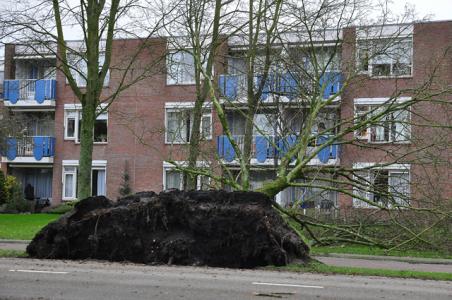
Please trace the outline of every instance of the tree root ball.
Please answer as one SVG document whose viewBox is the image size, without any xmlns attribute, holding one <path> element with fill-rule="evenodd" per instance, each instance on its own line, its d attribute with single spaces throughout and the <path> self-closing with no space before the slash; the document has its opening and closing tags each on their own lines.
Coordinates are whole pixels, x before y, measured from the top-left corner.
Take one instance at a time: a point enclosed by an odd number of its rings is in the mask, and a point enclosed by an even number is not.
<svg viewBox="0 0 452 300">
<path fill-rule="evenodd" d="M 45 227 L 37 234 L 27 248 L 28 255 L 35 258 L 70 259 L 97 259 L 115 261 L 127 261 L 150 264 L 204 265 L 217 267 L 248 268 L 269 265 L 286 265 L 294 259 L 308 260 L 308 248 L 272 206 L 272 201 L 265 195 L 254 192 L 198 191 L 187 192 L 172 190 L 157 194 L 153 192 L 142 192 L 113 202 L 103 196 L 87 198 L 76 204 L 73 210 Z"/>
</svg>

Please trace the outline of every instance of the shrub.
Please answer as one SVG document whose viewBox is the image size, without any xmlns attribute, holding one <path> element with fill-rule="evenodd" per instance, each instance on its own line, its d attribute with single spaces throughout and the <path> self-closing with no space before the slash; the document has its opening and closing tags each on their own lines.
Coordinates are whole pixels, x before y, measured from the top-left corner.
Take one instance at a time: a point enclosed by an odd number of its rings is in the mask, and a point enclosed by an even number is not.
<svg viewBox="0 0 452 300">
<path fill-rule="evenodd" d="M 27 202 L 23 197 L 22 188 L 20 184 L 14 176 L 7 176 L 6 179 L 5 187 L 7 195 L 7 210 L 9 211 L 26 212 L 30 210 L 29 204 Z"/>
<path fill-rule="evenodd" d="M 128 169 L 128 163 L 126 162 L 122 176 L 122 182 L 120 186 L 119 191 L 120 196 L 124 197 L 132 194 L 132 190 L 130 184 L 130 177 Z"/>
<path fill-rule="evenodd" d="M 4 173 L 1 170 L 0 173 L 0 205 L 7 203 L 7 197 L 8 195 L 6 189 L 6 181 Z"/>
<path fill-rule="evenodd" d="M 47 211 L 47 213 L 56 214 L 63 214 L 68 212 L 72 210 L 76 202 L 77 201 L 72 201 L 74 202 L 67 202 L 59 205 Z"/>
</svg>

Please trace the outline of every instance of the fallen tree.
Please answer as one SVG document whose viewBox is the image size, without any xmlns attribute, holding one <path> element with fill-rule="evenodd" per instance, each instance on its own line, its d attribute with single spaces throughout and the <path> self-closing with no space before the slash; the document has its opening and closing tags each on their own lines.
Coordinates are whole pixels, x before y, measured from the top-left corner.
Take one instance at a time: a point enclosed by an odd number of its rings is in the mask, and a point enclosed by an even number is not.
<svg viewBox="0 0 452 300">
<path fill-rule="evenodd" d="M 284 265 L 295 259 L 308 260 L 308 247 L 273 208 L 271 199 L 261 193 L 251 192 L 200 191 L 184 192 L 174 190 L 157 194 L 153 192 L 144 192 L 123 198 L 115 203 L 104 197 L 89 197 L 77 203 L 72 211 L 64 215 L 58 220 L 44 227 L 35 237 L 27 248 L 28 255 L 37 258 L 74 259 L 99 259 L 115 261 L 127 261 L 150 264 L 206 265 L 222 267 L 249 268 L 266 265 Z"/>
</svg>

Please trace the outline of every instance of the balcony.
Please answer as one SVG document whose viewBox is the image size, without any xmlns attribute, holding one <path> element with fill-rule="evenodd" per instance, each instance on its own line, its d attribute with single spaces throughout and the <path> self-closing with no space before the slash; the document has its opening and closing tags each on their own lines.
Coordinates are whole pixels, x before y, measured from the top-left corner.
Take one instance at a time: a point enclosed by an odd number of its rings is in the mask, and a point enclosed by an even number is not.
<svg viewBox="0 0 452 300">
<path fill-rule="evenodd" d="M 274 137 L 270 136 L 269 137 L 259 136 L 253 136 L 253 140 L 251 157 L 261 163 L 265 163 L 268 159 L 272 159 L 275 157 L 276 153 L 274 145 Z M 236 154 L 232 145 L 229 139 L 224 135 L 217 137 L 217 152 L 219 156 L 227 162 L 233 162 L 236 158 Z M 234 140 L 241 152 L 243 152 L 244 144 L 244 135 L 237 135 L 233 136 Z"/>
<path fill-rule="evenodd" d="M 279 96 L 290 101 L 296 98 L 300 95 L 299 88 L 303 83 L 297 80 L 296 76 L 290 73 L 283 74 L 270 74 L 265 82 L 260 100 L 264 102 L 272 102 L 274 96 Z M 245 75 L 220 75 L 218 85 L 219 85 L 220 97 L 224 98 L 229 101 L 246 102 L 247 94 L 247 81 Z M 319 81 L 320 87 L 323 91 L 322 99 L 327 99 L 336 94 L 341 90 L 343 83 L 342 73 L 338 72 L 325 72 Z M 262 80 L 262 75 L 256 75 L 254 78 L 254 83 L 257 88 Z M 306 93 L 311 88 L 307 83 L 302 92 Z"/>
<path fill-rule="evenodd" d="M 294 135 L 290 135 L 283 138 L 278 138 L 271 136 L 253 136 L 253 140 L 251 156 L 251 164 L 262 164 L 273 165 L 275 159 L 280 159 L 295 145 L 297 137 Z M 336 165 L 339 161 L 340 144 L 333 144 L 322 149 L 317 153 L 316 157 L 311 160 L 310 165 Z M 228 163 L 234 163 L 237 157 L 232 144 L 227 137 L 227 136 L 223 135 L 217 137 L 217 153 L 221 159 Z M 307 152 L 308 155 L 316 151 L 318 146 L 326 142 L 330 138 L 327 136 L 318 136 L 315 145 L 308 147 Z M 240 151 L 243 151 L 244 143 L 244 135 L 237 135 L 233 137 Z"/>
<path fill-rule="evenodd" d="M 16 80 L 4 80 L 3 88 L 4 94 L 4 105 L 10 107 L 35 107 L 39 108 L 46 107 L 55 107 L 56 91 L 56 80 L 52 79 L 18 79 Z"/>
<path fill-rule="evenodd" d="M 55 138 L 48 136 L 34 136 L 30 137 L 11 138 L 8 138 L 6 142 L 6 161 L 5 157 L 1 160 L 4 162 L 27 163 L 53 163 L 53 159 L 55 152 Z"/>
</svg>

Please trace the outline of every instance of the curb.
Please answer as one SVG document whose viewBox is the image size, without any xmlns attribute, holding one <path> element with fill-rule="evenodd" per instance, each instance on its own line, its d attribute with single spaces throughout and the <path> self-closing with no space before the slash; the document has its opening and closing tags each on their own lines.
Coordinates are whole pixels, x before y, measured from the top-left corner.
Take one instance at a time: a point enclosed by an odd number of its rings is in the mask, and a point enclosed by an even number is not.
<svg viewBox="0 0 452 300">
<path fill-rule="evenodd" d="M 386 256 L 363 255 L 357 254 L 349 254 L 331 253 L 327 253 L 323 254 L 319 253 L 320 254 L 313 255 L 313 258 L 320 257 L 333 257 L 337 258 L 358 259 L 372 260 L 383 261 L 394 261 L 411 263 L 416 264 L 435 264 L 452 265 L 452 259 L 426 258 L 408 257 Z"/>
</svg>

